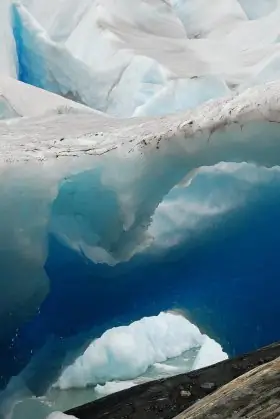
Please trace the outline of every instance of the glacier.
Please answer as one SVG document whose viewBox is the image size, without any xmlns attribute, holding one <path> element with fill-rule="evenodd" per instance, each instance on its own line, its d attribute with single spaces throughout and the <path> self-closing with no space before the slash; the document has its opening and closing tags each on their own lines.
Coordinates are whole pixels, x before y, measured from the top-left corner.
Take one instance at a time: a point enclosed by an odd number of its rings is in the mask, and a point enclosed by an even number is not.
<svg viewBox="0 0 280 419">
<path fill-rule="evenodd" d="M 96 386 L 100 395 L 128 386 L 149 367 L 176 356 L 191 347 L 200 347 L 193 369 L 209 363 L 265 345 L 279 339 L 276 320 L 279 314 L 278 297 L 280 289 L 278 260 L 280 115 L 279 36 L 280 0 L 218 0 L 209 6 L 208 0 L 107 0 L 2 0 L 0 7 L 0 168 L 2 176 L 0 210 L 0 346 L 1 374 L 0 415 L 20 417 L 18 401 L 27 397 L 25 411 L 29 411 L 29 395 L 40 397 L 56 384 L 61 388 Z M 170 332 L 164 339 L 156 334 L 150 321 Z M 121 343 L 116 331 L 126 334 L 128 344 Z M 97 364 L 104 351 L 110 356 L 105 363 Z M 49 413 L 43 405 L 42 419 Z M 135 346 L 144 349 L 135 356 Z M 177 310 L 184 316 L 170 315 Z"/>
<path fill-rule="evenodd" d="M 243 90 L 251 84 L 276 80 L 278 71 L 275 62 L 279 55 L 279 8 L 276 2 L 259 2 L 259 9 L 245 1 L 240 3 L 236 0 L 218 1 L 210 9 L 207 0 L 169 1 L 156 0 L 152 2 L 136 1 L 132 8 L 130 0 L 83 0 L 77 6 L 77 1 L 55 3 L 50 1 L 46 7 L 44 0 L 38 3 L 27 0 L 22 3 L 14 2 L 11 8 L 11 16 L 17 54 L 20 80 L 65 96 L 117 117 L 139 116 L 172 113 L 197 106 L 206 100 Z M 257 16 L 253 19 L 249 12 L 253 9 Z"/>
<path fill-rule="evenodd" d="M 266 286 L 269 275 L 275 297 L 278 289 L 277 264 L 278 233 L 271 231 L 271 222 L 277 220 L 279 169 L 277 165 L 279 144 L 278 82 L 251 89 L 233 98 L 209 102 L 198 109 L 182 114 L 157 118 L 120 120 L 89 112 L 77 114 L 65 113 L 14 119 L 1 123 L 2 152 L 1 159 L 6 181 L 2 186 L 4 197 L 1 210 L 6 220 L 1 226 L 1 248 L 5 250 L 5 259 L 0 259 L 3 278 L 1 282 L 2 334 L 1 357 L 6 360 L 2 370 L 3 385 L 13 375 L 20 374 L 25 383 L 38 395 L 56 378 L 61 366 L 74 362 L 82 347 L 114 325 L 123 324 L 173 308 L 186 308 L 188 318 L 217 340 L 228 354 L 239 353 L 276 338 L 271 326 L 271 313 L 277 310 L 278 302 L 271 297 L 271 288 Z M 262 302 L 265 294 L 270 300 L 269 310 Z M 270 253 L 262 254 L 266 242 Z M 248 314 L 249 294 L 253 302 Z M 7 221 L 12 215 L 13 225 Z M 263 241 L 257 239 L 261 232 Z M 256 163 L 264 166 L 258 169 Z"/>
</svg>

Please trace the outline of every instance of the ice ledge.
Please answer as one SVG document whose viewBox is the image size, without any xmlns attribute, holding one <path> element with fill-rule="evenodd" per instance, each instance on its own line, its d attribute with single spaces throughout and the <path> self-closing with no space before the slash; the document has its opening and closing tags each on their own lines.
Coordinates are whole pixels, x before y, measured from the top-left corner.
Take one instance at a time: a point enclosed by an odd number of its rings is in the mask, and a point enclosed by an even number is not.
<svg viewBox="0 0 280 419">
<path fill-rule="evenodd" d="M 65 157 L 79 157 L 91 155 L 102 155 L 115 150 L 121 150 L 121 154 L 128 156 L 135 152 L 145 154 L 153 151 L 174 153 L 177 147 L 186 154 L 192 156 L 206 147 L 209 151 L 214 142 L 216 147 L 225 147 L 225 136 L 219 137 L 219 133 L 231 131 L 232 127 L 238 128 L 240 135 L 238 141 L 244 144 L 249 140 L 243 128 L 252 122 L 261 122 L 278 124 L 280 120 L 280 82 L 273 82 L 260 86 L 251 88 L 237 96 L 210 101 L 195 109 L 179 114 L 153 118 L 143 118 L 117 119 L 104 116 L 100 113 L 77 114 L 73 121 L 73 115 L 65 114 L 59 115 L 37 116 L 7 122 L 0 122 L 1 150 L 1 161 L 27 161 L 32 160 L 45 161 Z M 227 144 L 237 141 L 236 132 L 233 138 L 227 138 Z M 242 151 L 238 160 L 242 159 Z M 255 160 L 253 154 L 250 160 Z M 232 157 L 229 154 L 227 160 Z"/>
</svg>

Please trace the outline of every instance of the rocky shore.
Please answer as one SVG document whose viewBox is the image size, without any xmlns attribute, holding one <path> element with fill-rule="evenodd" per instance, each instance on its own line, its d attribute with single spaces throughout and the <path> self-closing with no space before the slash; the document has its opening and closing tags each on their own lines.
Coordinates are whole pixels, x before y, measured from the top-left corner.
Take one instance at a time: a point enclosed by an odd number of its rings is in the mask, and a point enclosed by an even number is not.
<svg viewBox="0 0 280 419">
<path fill-rule="evenodd" d="M 218 419 L 239 418 L 273 419 L 280 417 L 280 366 L 280 343 L 276 343 L 242 356 L 224 361 L 209 367 L 165 379 L 146 383 L 108 396 L 104 398 L 66 412 L 80 419 L 171 419 L 177 417 L 177 419 L 205 419 L 214 417 Z"/>
</svg>

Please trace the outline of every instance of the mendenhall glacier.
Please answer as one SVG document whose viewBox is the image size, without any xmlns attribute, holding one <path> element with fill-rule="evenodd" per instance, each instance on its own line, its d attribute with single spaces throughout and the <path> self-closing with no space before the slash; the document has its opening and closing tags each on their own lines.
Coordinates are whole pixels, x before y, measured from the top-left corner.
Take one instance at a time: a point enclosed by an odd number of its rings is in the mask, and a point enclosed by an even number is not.
<svg viewBox="0 0 280 419">
<path fill-rule="evenodd" d="M 145 381 L 196 369 L 268 344 L 280 339 L 278 327 L 280 283 L 279 251 L 280 247 L 280 0 L 0 0 L 0 191 L 0 417 L 4 419 L 58 419 L 65 416 L 60 411 Z"/>
</svg>

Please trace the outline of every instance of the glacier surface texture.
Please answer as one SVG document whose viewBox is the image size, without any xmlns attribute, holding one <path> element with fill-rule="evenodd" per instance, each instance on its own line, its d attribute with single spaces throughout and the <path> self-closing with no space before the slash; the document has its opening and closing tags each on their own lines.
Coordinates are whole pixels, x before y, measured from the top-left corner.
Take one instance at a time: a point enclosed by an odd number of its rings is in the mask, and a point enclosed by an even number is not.
<svg viewBox="0 0 280 419">
<path fill-rule="evenodd" d="M 0 197 L 0 416 L 12 418 L 20 398 L 45 395 L 50 388 L 58 390 L 96 386 L 100 395 L 135 384 L 134 380 L 156 365 L 173 368 L 163 363 L 193 348 L 198 351 L 192 369 L 271 343 L 280 338 L 278 329 L 280 282 L 279 252 L 280 244 L 280 0 L 0 0 Z M 53 413 L 52 418 L 60 417 L 60 413 Z"/>
</svg>

